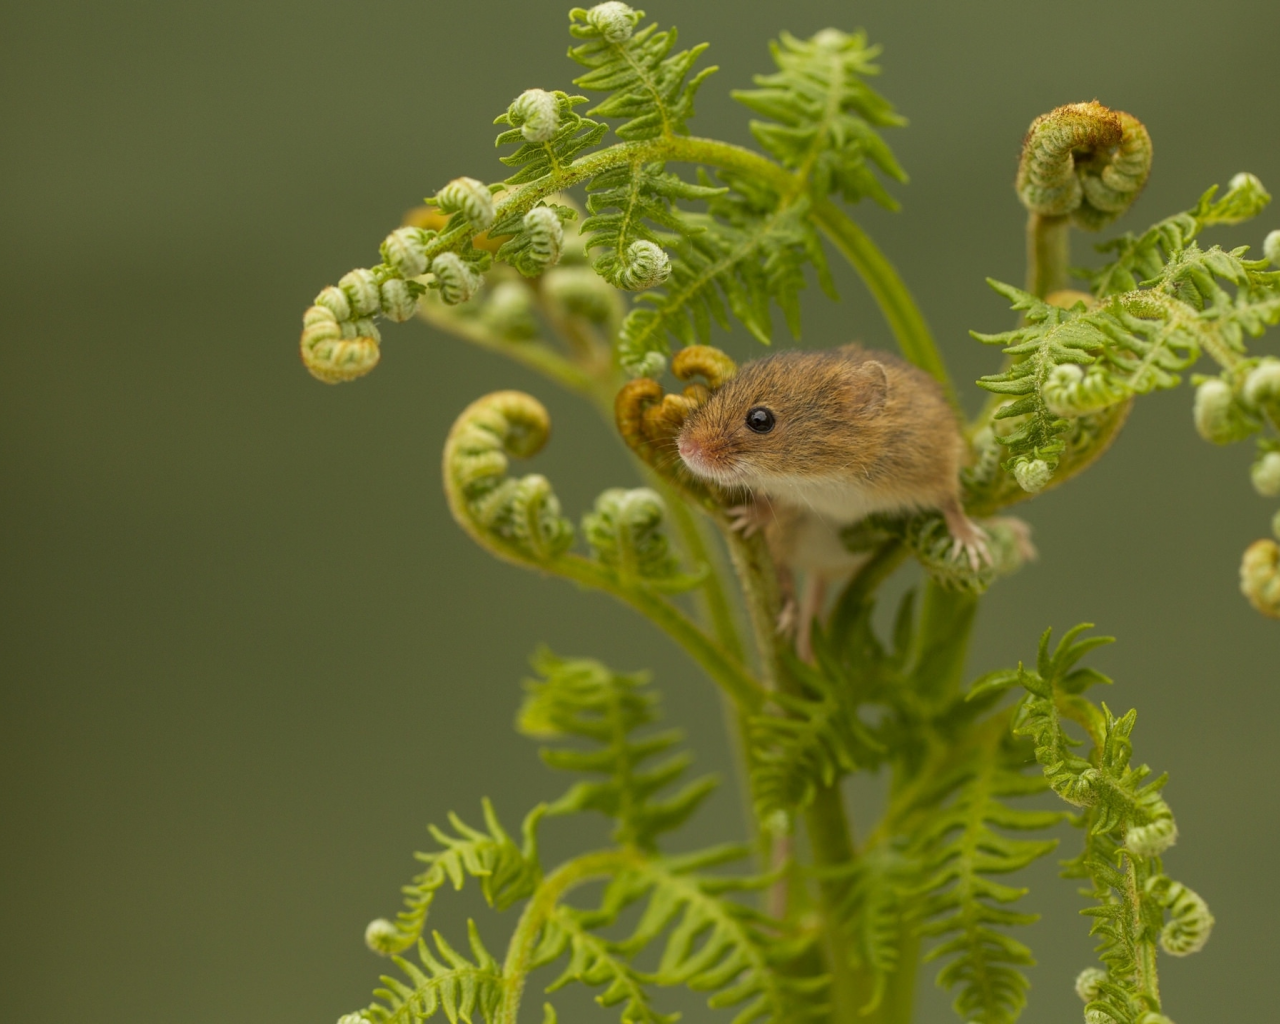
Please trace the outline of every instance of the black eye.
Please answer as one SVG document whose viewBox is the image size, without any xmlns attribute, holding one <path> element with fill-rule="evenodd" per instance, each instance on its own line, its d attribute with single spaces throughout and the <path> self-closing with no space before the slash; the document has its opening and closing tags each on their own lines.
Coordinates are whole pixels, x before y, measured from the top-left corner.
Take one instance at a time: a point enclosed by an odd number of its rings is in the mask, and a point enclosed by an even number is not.
<svg viewBox="0 0 1280 1024">
<path fill-rule="evenodd" d="M 756 433 L 769 433 L 775 425 L 775 416 L 768 408 L 761 406 L 750 409 L 746 416 L 746 425 Z"/>
</svg>

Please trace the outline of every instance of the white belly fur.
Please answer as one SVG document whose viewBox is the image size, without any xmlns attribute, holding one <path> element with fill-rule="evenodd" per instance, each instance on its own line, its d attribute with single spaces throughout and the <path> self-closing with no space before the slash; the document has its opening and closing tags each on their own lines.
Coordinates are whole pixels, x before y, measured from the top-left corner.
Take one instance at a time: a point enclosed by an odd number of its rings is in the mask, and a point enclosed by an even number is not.
<svg viewBox="0 0 1280 1024">
<path fill-rule="evenodd" d="M 761 489 L 772 499 L 799 510 L 815 514 L 837 528 L 849 525 L 875 513 L 894 513 L 914 510 L 914 503 L 904 503 L 899 495 L 864 487 L 848 481 L 825 481 L 808 478 L 771 477 Z"/>
</svg>

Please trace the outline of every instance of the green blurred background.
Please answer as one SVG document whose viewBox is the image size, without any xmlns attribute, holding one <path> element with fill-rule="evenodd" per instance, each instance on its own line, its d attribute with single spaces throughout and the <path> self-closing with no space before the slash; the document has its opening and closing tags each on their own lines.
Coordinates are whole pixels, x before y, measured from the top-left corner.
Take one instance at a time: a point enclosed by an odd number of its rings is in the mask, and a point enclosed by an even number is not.
<svg viewBox="0 0 1280 1024">
<path fill-rule="evenodd" d="M 486 793 L 509 824 L 561 787 L 510 728 L 527 655 L 539 640 L 628 669 L 651 667 L 705 767 L 729 767 L 715 696 L 677 650 L 620 606 L 491 561 L 450 524 L 437 482 L 437 456 L 450 421 L 469 400 L 494 387 L 526 387 L 551 406 L 556 440 L 540 462 L 575 517 L 599 489 L 635 479 L 617 444 L 580 403 L 516 368 L 415 323 L 385 330 L 383 365 L 358 384 L 327 388 L 303 373 L 296 352 L 300 313 L 319 287 L 377 259 L 376 245 L 407 208 L 457 174 L 498 179 L 490 121 L 524 87 L 569 87 L 565 6 L 538 2 L 43 2 L 0 14 L 3 294 L 9 324 L 3 376 L 1 774 L 0 983 L 6 1020 L 327 1022 L 364 1003 L 382 965 L 361 944 L 366 921 L 394 911 L 427 823 L 456 808 L 474 820 Z M 1010 188 L 1022 131 L 1055 104 L 1094 98 L 1142 116 L 1157 144 L 1152 184 L 1121 228 L 1140 229 L 1244 169 L 1280 189 L 1280 141 L 1275 74 L 1280 8 L 1273 0 L 947 3 L 702 0 L 649 8 L 722 67 L 701 93 L 696 131 L 747 142 L 746 117 L 726 96 L 767 66 L 766 41 L 778 31 L 863 26 L 886 47 L 881 87 L 912 121 L 890 140 L 912 177 L 901 214 L 857 213 L 910 281 L 959 380 L 970 381 L 996 363 L 965 331 L 1005 329 L 1011 317 L 982 278 L 1022 279 L 1022 214 Z M 970 668 L 974 673 L 1030 656 L 1040 630 L 1088 619 L 1122 640 L 1096 661 L 1117 678 L 1112 707 L 1139 706 L 1138 757 L 1173 775 L 1167 792 L 1183 831 L 1167 867 L 1209 899 L 1220 924 L 1205 952 L 1163 968 L 1169 1014 L 1179 1021 L 1264 1019 L 1280 962 L 1279 799 L 1272 784 L 1280 625 L 1260 619 L 1237 594 L 1237 560 L 1274 512 L 1247 484 L 1248 446 L 1217 450 L 1197 439 L 1187 390 L 1142 401 L 1116 450 L 1082 479 L 1025 507 L 1044 557 L 986 599 Z M 1049 863 L 1032 875 L 1037 967 L 1029 1021 L 1079 1021 L 1071 979 L 1091 959 L 1078 899 Z M 807 297 L 807 342 L 891 341 L 858 283 L 841 273 L 842 303 Z M 741 835 L 732 784 L 699 816 L 687 843 Z M 432 918 L 455 939 L 476 902 L 464 893 Z M 1280 213 L 1208 240 L 1257 246 Z M 949 1019 L 925 971 L 921 1020 Z M 587 840 L 560 829 L 549 841 L 553 853 Z M 480 921 L 496 948 L 507 921 Z"/>
</svg>

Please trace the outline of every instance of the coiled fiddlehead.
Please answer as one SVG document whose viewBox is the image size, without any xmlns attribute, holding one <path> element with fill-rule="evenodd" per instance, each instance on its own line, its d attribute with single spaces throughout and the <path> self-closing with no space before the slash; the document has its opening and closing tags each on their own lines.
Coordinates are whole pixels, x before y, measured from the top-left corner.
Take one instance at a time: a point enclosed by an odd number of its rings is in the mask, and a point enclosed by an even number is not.
<svg viewBox="0 0 1280 1024">
<path fill-rule="evenodd" d="M 1240 586 L 1242 592 L 1256 610 L 1269 617 L 1280 619 L 1280 544 L 1265 538 L 1254 542 L 1245 550 L 1240 569 Z M 1276 520 L 1280 524 L 1280 515 Z"/>
<path fill-rule="evenodd" d="M 659 592 L 686 589 L 703 581 L 701 576 L 681 575 L 673 562 L 654 557 L 667 542 L 658 540 L 662 507 L 649 502 L 617 502 L 612 496 L 603 502 L 616 514 L 604 516 L 600 507 L 587 523 L 605 559 L 590 559 L 569 551 L 574 533 L 547 478 L 534 473 L 518 479 L 506 477 L 511 457 L 526 458 L 538 453 L 549 437 L 550 419 L 542 404 L 523 392 L 503 391 L 478 399 L 458 417 L 446 440 L 443 462 L 445 491 L 453 517 L 483 547 L 504 560 L 561 575 L 587 587 L 604 590 L 637 609 L 669 633 L 735 700 L 752 709 L 761 701 L 762 689 L 740 664 Z M 626 506 L 627 523 L 619 519 L 620 504 Z M 659 568 L 669 575 L 654 575 Z"/>
<path fill-rule="evenodd" d="M 597 560 L 612 569 L 624 585 L 644 581 L 662 591 L 676 592 L 698 586 L 706 578 L 707 568 L 691 575 L 679 572 L 679 561 L 663 528 L 667 512 L 663 499 L 650 488 L 626 489 L 608 489 L 596 499 L 593 511 L 583 516 L 583 532 Z"/>
<path fill-rule="evenodd" d="M 1147 881 L 1145 888 L 1170 915 L 1170 919 L 1161 931 L 1160 938 L 1161 947 L 1169 954 L 1175 956 L 1186 956 L 1201 950 L 1208 941 L 1215 921 L 1204 899 L 1188 887 L 1163 875 L 1157 875 Z"/>
<path fill-rule="evenodd" d="M 1096 102 L 1067 104 L 1035 119 L 1025 137 L 1015 185 L 1022 204 L 1035 215 L 1071 218 L 1079 227 L 1098 231 L 1124 212 L 1142 190 L 1149 176 L 1152 154 L 1151 138 L 1143 124 L 1131 115 L 1110 109 Z"/>
<path fill-rule="evenodd" d="M 561 515 L 559 502 L 546 478 L 535 473 L 517 480 L 505 477 L 510 457 L 528 458 L 540 451 L 549 436 L 550 419 L 544 407 L 532 397 L 517 391 L 496 392 L 472 403 L 457 420 L 445 443 L 444 466 L 446 492 L 454 517 L 478 542 L 506 559 L 520 563 L 546 564 L 565 551 L 573 541 L 573 525 Z"/>
<path fill-rule="evenodd" d="M 690 345 L 675 355 L 671 369 L 678 380 L 689 381 L 701 376 L 707 384 L 691 383 L 679 394 L 667 393 L 657 381 L 647 377 L 632 380 L 621 388 L 615 399 L 615 419 L 621 437 L 637 455 L 687 495 L 707 507 L 718 505 L 718 490 L 687 473 L 676 455 L 675 440 L 686 417 L 706 400 L 711 390 L 715 390 L 736 372 L 736 364 L 726 354 L 711 346 Z"/>
</svg>

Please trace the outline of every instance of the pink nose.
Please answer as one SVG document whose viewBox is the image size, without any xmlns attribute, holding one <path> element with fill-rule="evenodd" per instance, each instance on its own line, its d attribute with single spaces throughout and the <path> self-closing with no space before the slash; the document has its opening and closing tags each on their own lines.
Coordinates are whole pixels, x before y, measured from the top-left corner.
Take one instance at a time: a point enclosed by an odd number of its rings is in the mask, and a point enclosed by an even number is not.
<svg viewBox="0 0 1280 1024">
<path fill-rule="evenodd" d="M 701 453 L 701 447 L 697 442 L 690 438 L 682 435 L 677 439 L 677 447 L 680 455 L 685 458 L 695 456 Z"/>
</svg>

